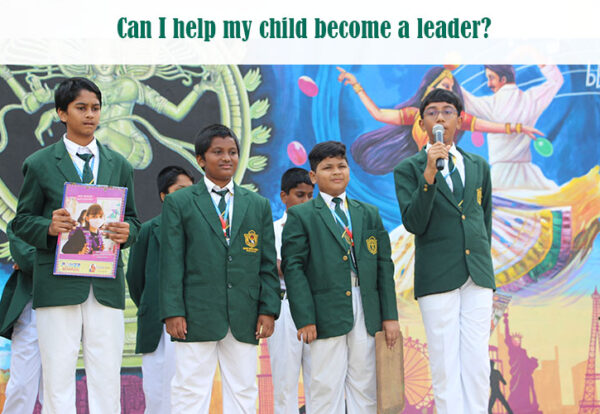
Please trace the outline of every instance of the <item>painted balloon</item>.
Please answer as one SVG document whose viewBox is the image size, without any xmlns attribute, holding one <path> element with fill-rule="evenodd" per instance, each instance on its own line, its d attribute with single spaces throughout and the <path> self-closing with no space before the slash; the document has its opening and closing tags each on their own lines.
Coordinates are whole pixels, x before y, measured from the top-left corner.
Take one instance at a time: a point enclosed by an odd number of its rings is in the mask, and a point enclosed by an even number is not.
<svg viewBox="0 0 600 414">
<path fill-rule="evenodd" d="M 538 153 L 539 154 L 544 157 L 548 157 L 552 155 L 553 153 L 553 144 L 547 139 L 542 137 L 538 137 L 534 142 L 533 145 L 535 149 Z"/>
<path fill-rule="evenodd" d="M 471 133 L 471 138 L 472 142 L 475 147 L 479 147 L 483 146 L 484 142 L 484 134 L 478 131 L 475 131 Z"/>
<path fill-rule="evenodd" d="M 298 80 L 298 85 L 301 91 L 306 95 L 310 97 L 314 97 L 318 94 L 319 90 L 318 86 L 316 84 L 310 77 L 306 76 L 301 76 Z"/>
<path fill-rule="evenodd" d="M 287 153 L 289 158 L 295 166 L 300 166 L 307 162 L 307 154 L 305 149 L 301 143 L 297 141 L 292 141 L 287 147 Z"/>
</svg>

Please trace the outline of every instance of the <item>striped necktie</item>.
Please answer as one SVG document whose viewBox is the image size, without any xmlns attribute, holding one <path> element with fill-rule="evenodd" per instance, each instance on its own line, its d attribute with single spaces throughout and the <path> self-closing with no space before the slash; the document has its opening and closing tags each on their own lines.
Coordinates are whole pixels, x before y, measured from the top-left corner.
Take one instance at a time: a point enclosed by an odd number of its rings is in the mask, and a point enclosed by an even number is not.
<svg viewBox="0 0 600 414">
<path fill-rule="evenodd" d="M 77 156 L 85 162 L 81 179 L 82 179 L 82 183 L 87 184 L 93 184 L 94 182 L 94 178 L 93 173 L 90 166 L 90 161 L 94 156 L 93 154 L 85 153 L 86 154 L 81 154 L 77 153 Z"/>
</svg>

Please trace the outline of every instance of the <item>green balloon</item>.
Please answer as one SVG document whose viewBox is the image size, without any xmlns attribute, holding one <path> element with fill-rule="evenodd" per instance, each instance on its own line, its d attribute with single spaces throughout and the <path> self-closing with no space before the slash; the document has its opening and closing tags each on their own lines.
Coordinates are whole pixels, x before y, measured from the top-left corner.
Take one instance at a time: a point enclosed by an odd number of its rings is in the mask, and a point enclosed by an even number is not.
<svg viewBox="0 0 600 414">
<path fill-rule="evenodd" d="M 538 137 L 533 143 L 533 145 L 535 149 L 540 155 L 544 157 L 548 157 L 552 155 L 553 153 L 553 144 L 547 139 L 542 137 Z"/>
</svg>

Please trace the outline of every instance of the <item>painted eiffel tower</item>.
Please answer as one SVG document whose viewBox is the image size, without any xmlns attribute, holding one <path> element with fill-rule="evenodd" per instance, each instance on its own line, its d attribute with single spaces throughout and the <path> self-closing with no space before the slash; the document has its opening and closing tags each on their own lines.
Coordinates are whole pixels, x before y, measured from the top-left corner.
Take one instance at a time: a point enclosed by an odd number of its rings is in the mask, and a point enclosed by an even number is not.
<svg viewBox="0 0 600 414">
<path fill-rule="evenodd" d="M 600 378 L 600 372 L 596 372 L 596 356 L 600 340 L 600 296 L 597 287 L 592 295 L 593 305 L 591 332 L 588 357 L 585 378 L 583 398 L 579 401 L 579 414 L 600 414 L 600 400 L 597 399 L 597 383 Z"/>
</svg>

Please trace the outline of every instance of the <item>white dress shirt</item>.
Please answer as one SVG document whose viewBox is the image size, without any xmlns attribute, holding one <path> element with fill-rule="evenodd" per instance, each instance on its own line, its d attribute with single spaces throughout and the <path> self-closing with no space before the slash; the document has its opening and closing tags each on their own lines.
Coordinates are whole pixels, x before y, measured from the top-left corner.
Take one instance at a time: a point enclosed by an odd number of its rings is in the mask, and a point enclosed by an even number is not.
<svg viewBox="0 0 600 414">
<path fill-rule="evenodd" d="M 323 199 L 330 210 L 334 210 L 336 205 L 333 201 L 334 197 L 330 195 L 323 192 L 319 192 L 320 195 Z M 343 193 L 337 196 L 337 198 L 339 198 L 343 201 L 340 205 L 341 209 L 346 213 L 347 217 L 349 217 L 348 210 L 346 204 L 346 194 L 344 191 Z"/>
<path fill-rule="evenodd" d="M 457 171 L 454 172 L 454 174 L 459 173 L 464 188 L 465 182 L 465 171 L 463 155 L 460 153 L 453 143 L 449 152 L 450 156 L 453 156 L 453 161 Z M 453 187 L 452 178 L 449 171 L 448 160 L 445 159 L 444 168 L 441 172 L 447 184 L 451 191 L 453 191 Z M 426 151 L 429 151 L 431 145 L 429 142 L 426 147 Z"/>
<path fill-rule="evenodd" d="M 225 196 L 226 203 L 229 203 L 229 210 L 228 214 L 230 233 L 231 234 L 232 223 L 234 202 L 233 198 L 234 188 L 234 184 L 232 179 L 225 187 L 220 187 L 214 183 L 209 179 L 204 175 L 204 182 L 206 186 L 207 190 L 211 197 L 217 207 L 221 199 L 221 196 L 212 190 L 219 191 L 226 189 L 229 191 Z"/>
<path fill-rule="evenodd" d="M 81 146 L 67 138 L 66 133 L 63 137 L 63 141 L 68 152 L 79 174 L 83 174 L 83 169 L 85 165 L 85 161 L 76 155 L 79 154 L 91 154 L 94 156 L 90 160 L 90 167 L 91 167 L 94 179 L 94 184 L 98 183 L 97 182 L 100 158 L 99 160 L 99 151 L 95 137 L 87 146 Z"/>
</svg>

